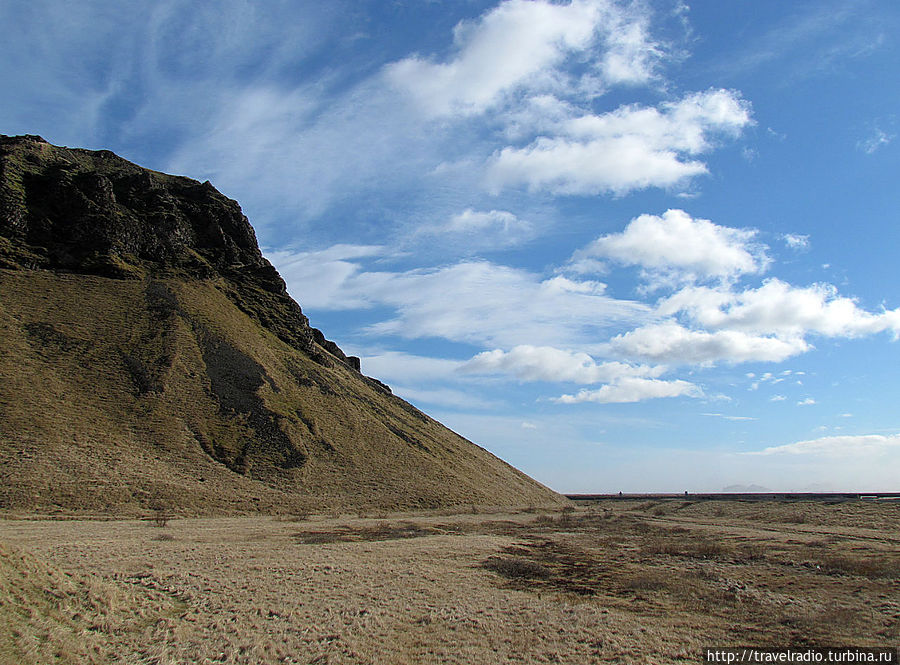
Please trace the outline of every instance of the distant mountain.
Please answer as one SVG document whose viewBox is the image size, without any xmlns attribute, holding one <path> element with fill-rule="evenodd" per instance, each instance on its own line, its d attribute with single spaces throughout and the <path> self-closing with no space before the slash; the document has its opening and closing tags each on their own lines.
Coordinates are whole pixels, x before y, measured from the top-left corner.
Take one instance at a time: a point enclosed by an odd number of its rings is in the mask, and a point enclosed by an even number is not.
<svg viewBox="0 0 900 665">
<path fill-rule="evenodd" d="M 734 484 L 723 488 L 721 492 L 728 493 L 769 493 L 773 491 L 766 487 L 754 484 L 747 485 L 739 484 Z"/>
<path fill-rule="evenodd" d="M 220 194 L 211 184 L 143 169 L 110 152 L 55 147 L 37 136 L 0 138 L 0 508 L 16 511 L 139 512 L 158 507 L 190 513 L 359 509 L 430 508 L 476 504 L 502 505 L 559 503 L 561 497 L 395 396 L 381 382 L 361 375 L 358 358 L 349 357 L 310 324 L 273 266 L 261 255 L 253 230 L 237 203 Z"/>
</svg>

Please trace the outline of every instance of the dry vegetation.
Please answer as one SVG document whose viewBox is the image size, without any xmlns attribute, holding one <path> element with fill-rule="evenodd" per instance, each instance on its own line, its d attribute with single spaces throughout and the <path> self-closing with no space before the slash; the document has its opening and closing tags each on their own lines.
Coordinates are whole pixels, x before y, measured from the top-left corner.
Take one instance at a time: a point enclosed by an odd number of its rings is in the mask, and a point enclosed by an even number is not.
<svg viewBox="0 0 900 665">
<path fill-rule="evenodd" d="M 654 502 L 607 501 L 557 513 L 475 514 L 396 513 L 374 516 L 321 516 L 172 519 L 162 528 L 149 521 L 8 521 L 1 523 L 0 662 L 253 663 L 698 663 L 702 646 L 897 645 L 900 640 L 900 502 L 792 503 L 696 502 L 673 500 Z"/>
<path fill-rule="evenodd" d="M 0 510 L 30 513 L 135 515 L 158 508 L 189 515 L 301 511 L 426 509 L 474 503 L 511 506 L 523 501 L 560 506 L 564 499 L 338 362 L 326 367 L 278 338 L 229 300 L 226 281 L 175 278 L 141 281 L 39 271 L 0 271 Z"/>
</svg>

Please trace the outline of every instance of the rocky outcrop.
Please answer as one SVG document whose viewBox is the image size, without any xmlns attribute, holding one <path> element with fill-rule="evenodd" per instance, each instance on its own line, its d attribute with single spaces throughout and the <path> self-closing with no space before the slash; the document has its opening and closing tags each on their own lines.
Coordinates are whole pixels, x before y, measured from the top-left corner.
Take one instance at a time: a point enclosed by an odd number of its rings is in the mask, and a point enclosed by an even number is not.
<svg viewBox="0 0 900 665">
<path fill-rule="evenodd" d="M 359 358 L 348 358 L 341 349 L 311 325 L 295 301 L 288 296 L 284 281 L 260 251 L 253 228 L 237 202 L 222 195 L 209 183 L 144 169 L 106 150 L 94 151 L 53 146 L 38 136 L 0 137 L 0 267 L 62 270 L 122 279 L 183 276 L 205 279 L 224 277 L 230 299 L 283 340 L 302 349 L 323 364 L 337 360 L 359 372 Z"/>
</svg>

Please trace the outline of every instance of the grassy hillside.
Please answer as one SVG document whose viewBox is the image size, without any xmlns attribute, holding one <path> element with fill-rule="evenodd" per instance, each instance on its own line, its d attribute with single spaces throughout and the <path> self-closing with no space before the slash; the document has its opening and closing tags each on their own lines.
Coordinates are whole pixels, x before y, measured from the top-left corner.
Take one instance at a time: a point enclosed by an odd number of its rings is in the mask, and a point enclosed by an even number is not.
<svg viewBox="0 0 900 665">
<path fill-rule="evenodd" d="M 137 513 L 156 508 L 188 514 L 232 512 L 420 508 L 475 504 L 500 505 L 553 503 L 565 500 L 394 396 L 384 385 L 359 373 L 359 359 L 347 356 L 309 322 L 272 265 L 261 255 L 253 229 L 238 204 L 208 184 L 144 169 L 109 152 L 55 147 L 39 137 L 0 137 L 0 509 L 11 511 Z"/>
<path fill-rule="evenodd" d="M 37 270 L 4 270 L 0 278 L 0 507 L 15 511 L 71 511 L 137 513 L 158 507 L 190 514 L 254 511 L 291 511 L 554 503 L 560 498 L 489 453 L 462 438 L 339 361 L 326 366 L 287 344 L 233 304 L 225 280 L 148 279 L 129 280 Z"/>
</svg>

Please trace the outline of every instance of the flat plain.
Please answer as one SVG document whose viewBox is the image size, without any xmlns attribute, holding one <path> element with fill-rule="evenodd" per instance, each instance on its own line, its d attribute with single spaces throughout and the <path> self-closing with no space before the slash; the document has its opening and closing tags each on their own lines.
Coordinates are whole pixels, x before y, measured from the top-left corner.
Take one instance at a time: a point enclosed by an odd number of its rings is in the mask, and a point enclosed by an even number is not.
<svg viewBox="0 0 900 665">
<path fill-rule="evenodd" d="M 707 646 L 900 645 L 900 501 L 693 501 L 689 499 L 586 501 L 560 511 L 493 512 L 474 508 L 464 514 L 412 513 L 194 518 L 172 517 L 168 521 L 12 519 L 0 520 L 0 662 L 5 663 L 405 663 L 694 663 Z"/>
</svg>

